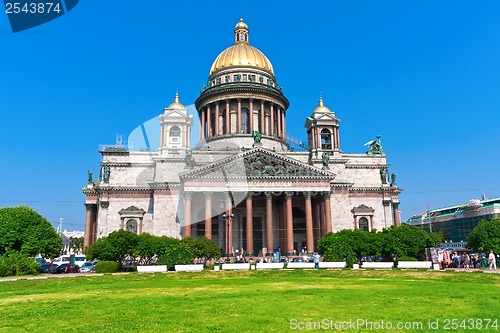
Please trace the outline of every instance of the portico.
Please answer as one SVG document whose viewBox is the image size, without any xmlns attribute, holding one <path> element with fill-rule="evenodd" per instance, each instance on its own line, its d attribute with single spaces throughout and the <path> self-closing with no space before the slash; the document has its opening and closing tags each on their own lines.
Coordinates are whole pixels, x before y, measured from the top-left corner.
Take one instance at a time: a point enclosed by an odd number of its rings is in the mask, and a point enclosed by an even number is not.
<svg viewBox="0 0 500 333">
<path fill-rule="evenodd" d="M 281 248 L 282 252 L 291 253 L 305 248 L 308 252 L 314 252 L 315 240 L 331 230 L 331 223 L 323 223 L 330 220 L 331 210 L 329 201 L 330 182 L 335 177 L 330 174 L 280 155 L 260 148 L 255 148 L 244 153 L 224 159 L 196 170 L 186 172 L 180 175 L 184 190 L 184 215 L 183 231 L 184 237 L 204 236 L 218 242 L 226 254 L 243 249 L 247 254 L 271 253 L 274 248 Z M 322 214 L 317 212 L 313 215 L 313 202 L 318 206 L 323 206 Z"/>
</svg>

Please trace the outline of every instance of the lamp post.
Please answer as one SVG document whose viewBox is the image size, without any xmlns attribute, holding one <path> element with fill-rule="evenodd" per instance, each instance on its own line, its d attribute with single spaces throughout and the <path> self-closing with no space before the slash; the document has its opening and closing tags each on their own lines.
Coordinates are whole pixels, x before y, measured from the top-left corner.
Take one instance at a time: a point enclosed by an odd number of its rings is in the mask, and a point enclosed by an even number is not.
<svg viewBox="0 0 500 333">
<path fill-rule="evenodd" d="M 61 237 L 62 233 L 62 226 L 63 218 L 59 218 L 59 234 Z"/>
<path fill-rule="evenodd" d="M 226 230 L 225 234 L 226 234 L 226 253 L 228 256 L 231 251 L 230 236 L 230 226 L 234 217 L 234 214 L 232 213 L 228 215 L 225 212 L 224 214 L 223 212 L 222 217 L 225 222 Z"/>
</svg>

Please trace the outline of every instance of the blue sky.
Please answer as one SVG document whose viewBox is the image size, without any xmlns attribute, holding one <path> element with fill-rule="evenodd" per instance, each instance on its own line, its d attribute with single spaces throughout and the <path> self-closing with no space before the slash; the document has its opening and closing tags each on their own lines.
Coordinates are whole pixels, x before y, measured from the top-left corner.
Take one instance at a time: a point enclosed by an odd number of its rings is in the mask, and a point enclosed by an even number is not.
<svg viewBox="0 0 500 333">
<path fill-rule="evenodd" d="M 161 113 L 163 108 L 171 103 L 177 88 L 184 105 L 192 104 L 198 96 L 214 58 L 233 41 L 233 29 L 242 14 L 250 29 L 250 42 L 267 55 L 290 103 L 287 115 L 287 132 L 305 140 L 304 120 L 317 105 L 318 96 L 321 91 L 326 104 L 341 120 L 340 134 L 341 148 L 345 153 L 364 153 L 364 143 L 380 135 L 392 171 L 396 172 L 398 185 L 404 189 L 400 197 L 403 220 L 427 209 L 459 204 L 486 194 L 489 198 L 500 196 L 500 182 L 498 144 L 500 140 L 500 3 L 496 1 L 418 1 L 335 1 L 290 3 L 273 1 L 227 2 L 111 1 L 82 1 L 70 12 L 51 22 L 23 32 L 12 34 L 6 13 L 0 11 L 0 112 L 2 124 L 0 147 L 2 184 L 0 206 L 30 205 L 55 224 L 62 216 L 65 229 L 83 229 L 85 212 L 82 188 L 86 183 L 89 167 L 97 176 L 99 168 L 98 144 L 114 144 L 116 134 L 128 135 L 136 127 Z"/>
</svg>

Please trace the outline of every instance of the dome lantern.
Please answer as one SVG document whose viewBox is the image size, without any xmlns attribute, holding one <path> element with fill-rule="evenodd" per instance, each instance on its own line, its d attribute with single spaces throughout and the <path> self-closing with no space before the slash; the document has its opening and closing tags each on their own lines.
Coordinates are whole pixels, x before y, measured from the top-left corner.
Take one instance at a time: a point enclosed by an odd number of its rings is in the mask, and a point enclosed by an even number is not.
<svg viewBox="0 0 500 333">
<path fill-rule="evenodd" d="M 264 70 L 274 76 L 274 73 L 272 65 L 268 58 L 258 49 L 249 44 L 249 29 L 247 24 L 241 19 L 236 25 L 234 29 L 234 44 L 223 51 L 219 55 L 215 60 L 210 71 L 210 75 L 211 75 L 221 69 L 236 66 L 249 66 Z"/>
<path fill-rule="evenodd" d="M 247 24 L 243 21 L 243 18 L 240 18 L 240 20 L 236 25 L 234 30 L 235 38 L 235 44 L 240 43 L 248 43 L 248 39 L 249 31 Z"/>
</svg>

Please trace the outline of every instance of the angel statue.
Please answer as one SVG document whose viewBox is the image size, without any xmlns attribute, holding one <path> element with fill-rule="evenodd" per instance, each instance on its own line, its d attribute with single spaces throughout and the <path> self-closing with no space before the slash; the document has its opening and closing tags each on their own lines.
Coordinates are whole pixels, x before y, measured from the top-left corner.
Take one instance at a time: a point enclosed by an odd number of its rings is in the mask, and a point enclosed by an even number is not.
<svg viewBox="0 0 500 333">
<path fill-rule="evenodd" d="M 252 134 L 254 141 L 255 144 L 259 144 L 261 143 L 262 135 L 259 131 L 253 131 Z"/>
<path fill-rule="evenodd" d="M 381 136 L 377 136 L 377 140 L 371 140 L 364 144 L 364 146 L 368 146 L 370 147 L 369 151 L 366 152 L 366 154 L 371 155 L 380 155 L 384 154 L 380 140 Z"/>
</svg>

